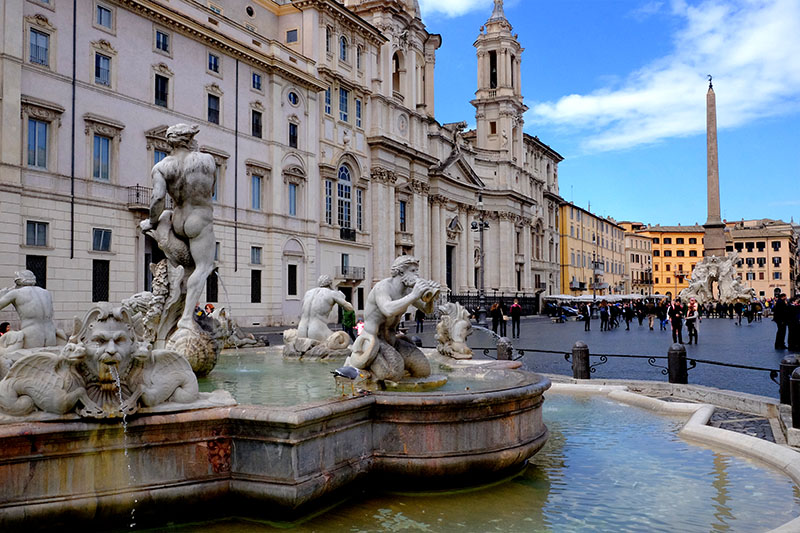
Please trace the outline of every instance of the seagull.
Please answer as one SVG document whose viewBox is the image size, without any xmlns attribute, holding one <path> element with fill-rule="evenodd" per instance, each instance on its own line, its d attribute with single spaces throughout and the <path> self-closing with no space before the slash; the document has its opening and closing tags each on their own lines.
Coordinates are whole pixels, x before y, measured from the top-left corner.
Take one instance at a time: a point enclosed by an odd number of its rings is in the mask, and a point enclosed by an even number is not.
<svg viewBox="0 0 800 533">
<path fill-rule="evenodd" d="M 355 388 L 356 382 L 361 383 L 368 378 L 368 374 L 361 370 L 351 366 L 344 366 L 331 371 L 334 376 L 335 381 L 337 385 L 337 389 L 340 384 L 342 388 L 342 395 L 345 396 L 345 385 L 348 381 L 351 386 L 351 395 L 355 395 L 356 390 Z"/>
</svg>

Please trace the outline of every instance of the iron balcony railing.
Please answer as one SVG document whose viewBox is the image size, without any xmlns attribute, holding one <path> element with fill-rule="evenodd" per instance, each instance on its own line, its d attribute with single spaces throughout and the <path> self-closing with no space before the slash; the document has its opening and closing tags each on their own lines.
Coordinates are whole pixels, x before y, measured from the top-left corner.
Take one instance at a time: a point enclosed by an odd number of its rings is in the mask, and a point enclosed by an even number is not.
<svg viewBox="0 0 800 533">
<path fill-rule="evenodd" d="M 355 229 L 342 227 L 340 230 L 340 237 L 342 240 L 346 240 L 354 242 L 356 241 L 356 236 L 357 234 Z"/>
<path fill-rule="evenodd" d="M 336 268 L 336 277 L 340 279 L 355 280 L 365 280 L 365 268 L 363 267 L 342 266 Z"/>
<path fill-rule="evenodd" d="M 127 207 L 131 210 L 149 210 L 151 201 L 152 189 L 148 187 L 145 187 L 138 185 L 127 187 L 128 194 Z M 168 196 L 167 196 L 165 204 L 165 209 L 173 209 L 173 204 L 172 199 Z"/>
</svg>

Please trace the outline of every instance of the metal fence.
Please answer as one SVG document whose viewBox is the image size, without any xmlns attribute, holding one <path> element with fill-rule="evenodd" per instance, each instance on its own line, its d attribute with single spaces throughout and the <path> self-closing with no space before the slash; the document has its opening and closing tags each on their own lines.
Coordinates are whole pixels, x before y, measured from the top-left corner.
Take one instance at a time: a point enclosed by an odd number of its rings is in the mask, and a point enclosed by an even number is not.
<svg viewBox="0 0 800 533">
<path fill-rule="evenodd" d="M 514 299 L 518 299 L 521 307 L 523 316 L 534 315 L 539 313 L 539 296 L 523 293 L 508 293 L 502 292 L 490 291 L 485 293 L 485 304 L 488 309 L 493 303 L 497 302 L 504 305 L 507 314 Z M 459 294 L 451 293 L 447 295 L 447 301 L 459 303 L 471 312 L 474 312 L 479 307 L 479 294 L 476 290 L 475 294 L 468 292 Z"/>
</svg>

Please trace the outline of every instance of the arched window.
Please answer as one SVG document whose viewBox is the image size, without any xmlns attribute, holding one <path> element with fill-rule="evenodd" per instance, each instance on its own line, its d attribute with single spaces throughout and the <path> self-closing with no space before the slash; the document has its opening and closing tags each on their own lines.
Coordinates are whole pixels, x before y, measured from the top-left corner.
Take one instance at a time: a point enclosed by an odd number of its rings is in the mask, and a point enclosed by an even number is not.
<svg viewBox="0 0 800 533">
<path fill-rule="evenodd" d="M 402 96 L 403 92 L 401 88 L 404 80 L 404 58 L 400 52 L 395 52 L 392 58 L 392 89 L 394 94 Z"/>
<path fill-rule="evenodd" d="M 340 38 L 340 60 L 344 61 L 348 61 L 348 43 L 346 37 L 342 36 Z"/>
<path fill-rule="evenodd" d="M 337 218 L 339 226 L 343 228 L 351 228 L 352 196 L 352 182 L 350 169 L 343 164 L 339 169 L 338 173 L 337 198 L 338 216 Z"/>
</svg>

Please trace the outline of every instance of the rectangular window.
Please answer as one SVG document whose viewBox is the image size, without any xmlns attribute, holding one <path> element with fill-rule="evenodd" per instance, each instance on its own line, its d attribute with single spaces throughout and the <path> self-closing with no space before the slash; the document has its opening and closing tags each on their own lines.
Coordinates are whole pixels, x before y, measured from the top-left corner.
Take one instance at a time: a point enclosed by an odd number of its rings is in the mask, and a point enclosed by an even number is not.
<svg viewBox="0 0 800 533">
<path fill-rule="evenodd" d="M 672 252 L 669 250 L 665 250 L 664 253 L 664 257 L 670 257 L 672 256 Z"/>
<path fill-rule="evenodd" d="M 357 220 L 357 230 L 362 232 L 363 228 L 363 189 L 356 189 L 357 197 L 357 212 L 356 216 Z"/>
<path fill-rule="evenodd" d="M 774 251 L 779 251 L 781 248 L 781 242 L 779 241 L 774 241 L 771 243 Z"/>
<path fill-rule="evenodd" d="M 253 109 L 251 117 L 251 135 L 258 138 L 262 138 L 262 113 Z"/>
<path fill-rule="evenodd" d="M 660 255 L 660 250 L 653 250 L 652 252 L 654 257 L 659 257 Z"/>
<path fill-rule="evenodd" d="M 262 78 L 261 74 L 253 72 L 252 75 L 252 88 L 256 90 L 261 91 L 262 89 Z"/>
<path fill-rule="evenodd" d="M 764 280 L 765 278 L 764 272 L 759 272 L 758 275 L 758 279 L 760 280 Z"/>
<path fill-rule="evenodd" d="M 219 298 L 218 293 L 218 277 L 216 269 L 210 273 L 206 280 L 206 301 L 208 302 L 217 303 Z"/>
<path fill-rule="evenodd" d="M 26 225 L 26 246 L 35 246 L 46 247 L 47 245 L 48 228 L 49 224 L 45 222 L 28 221 Z"/>
<path fill-rule="evenodd" d="M 325 114 L 331 115 L 331 89 L 329 86 L 325 91 L 324 104 L 324 108 Z"/>
<path fill-rule="evenodd" d="M 223 12 L 221 7 L 218 6 L 211 3 L 209 3 L 209 9 L 213 12 L 218 15 L 222 15 Z"/>
<path fill-rule="evenodd" d="M 110 181 L 110 168 L 111 142 L 110 138 L 98 135 L 94 135 L 93 144 L 93 178 L 97 180 L 106 181 Z"/>
<path fill-rule="evenodd" d="M 340 93 L 339 104 L 339 116 L 341 121 L 348 122 L 348 109 L 349 91 L 345 89 L 340 88 L 339 93 Z"/>
<path fill-rule="evenodd" d="M 296 201 L 297 201 L 296 195 L 297 191 L 297 185 L 290 182 L 288 189 L 289 198 L 288 213 L 291 216 L 297 216 L 297 205 Z"/>
<path fill-rule="evenodd" d="M 46 66 L 49 66 L 49 34 L 32 29 L 30 31 L 30 62 Z"/>
<path fill-rule="evenodd" d="M 679 257 L 684 257 L 684 250 L 677 250 L 676 252 L 676 256 Z"/>
<path fill-rule="evenodd" d="M 666 237 L 663 239 L 663 243 L 666 244 L 672 244 L 672 238 L 670 237 Z"/>
<path fill-rule="evenodd" d="M 96 5 L 96 24 L 110 29 L 112 28 L 112 14 L 111 10 L 101 5 Z"/>
<path fill-rule="evenodd" d="M 110 229 L 93 228 L 93 242 L 92 247 L 93 251 L 101 251 L 106 252 L 110 251 L 110 244 L 112 233 Z"/>
<path fill-rule="evenodd" d="M 287 296 L 297 296 L 298 292 L 297 283 L 297 265 L 293 265 L 289 264 L 291 265 L 287 265 Z"/>
<path fill-rule="evenodd" d="M 161 161 L 162 160 L 167 156 L 167 152 L 160 150 L 154 150 L 154 165 Z"/>
<path fill-rule="evenodd" d="M 689 244 L 697 244 L 697 239 L 693 237 L 689 238 Z"/>
<path fill-rule="evenodd" d="M 28 119 L 28 165 L 34 167 L 43 168 L 47 168 L 47 151 L 48 123 L 46 122 L 33 119 Z"/>
<path fill-rule="evenodd" d="M 325 222 L 328 224 L 332 224 L 332 182 L 329 180 L 325 180 Z"/>
<path fill-rule="evenodd" d="M 290 122 L 288 125 L 288 141 L 289 147 L 294 148 L 298 148 L 298 125 Z"/>
<path fill-rule="evenodd" d="M 399 201 L 399 221 L 400 231 L 404 232 L 408 231 L 407 230 L 406 207 L 407 205 L 405 201 Z"/>
<path fill-rule="evenodd" d="M 653 244 L 659 244 L 660 242 L 660 238 L 656 237 L 654 238 L 653 239 Z"/>
<path fill-rule="evenodd" d="M 220 165 L 216 165 L 215 170 L 215 177 L 212 189 L 212 200 L 217 202 L 218 198 L 218 193 L 220 178 L 221 169 Z"/>
<path fill-rule="evenodd" d="M 258 265 L 262 264 L 262 247 L 253 246 L 251 249 L 251 255 L 250 262 L 254 265 Z"/>
<path fill-rule="evenodd" d="M 208 70 L 219 74 L 219 58 L 216 54 L 208 53 Z"/>
<path fill-rule="evenodd" d="M 689 252 L 689 256 L 692 257 L 697 257 L 697 251 L 695 250 L 690 250 Z"/>
<path fill-rule="evenodd" d="M 109 299 L 109 284 L 110 260 L 93 260 L 92 285 L 92 302 L 107 302 Z"/>
<path fill-rule="evenodd" d="M 156 44 L 156 49 L 163 51 L 161 52 L 170 53 L 170 37 L 167 33 L 157 30 L 155 36 Z"/>
<path fill-rule="evenodd" d="M 289 43 L 294 43 L 298 41 L 298 30 L 296 29 L 291 29 L 293 30 L 288 30 L 286 33 L 286 42 Z"/>
<path fill-rule="evenodd" d="M 96 52 L 95 57 L 95 83 L 102 85 L 109 86 L 111 85 L 110 74 L 111 61 L 110 57 L 104 55 Z"/>
<path fill-rule="evenodd" d="M 777 267 L 781 265 L 781 257 L 774 257 L 772 258 L 773 266 Z"/>
<path fill-rule="evenodd" d="M 262 270 L 251 270 L 251 303 L 261 303 L 261 276 Z"/>
<path fill-rule="evenodd" d="M 684 238 L 676 238 L 676 244 L 684 244 Z"/>
<path fill-rule="evenodd" d="M 261 210 L 262 204 L 262 186 L 263 180 L 262 176 L 258 175 L 252 175 L 251 180 L 251 208 L 254 210 Z"/>
<path fill-rule="evenodd" d="M 208 121 L 215 124 L 219 124 L 220 102 L 219 96 L 208 94 Z"/>
<path fill-rule="evenodd" d="M 168 106 L 168 98 L 169 78 L 156 74 L 155 77 L 155 84 L 154 93 L 155 91 L 154 101 L 155 105 L 166 107 Z"/>
<path fill-rule="evenodd" d="M 356 49 L 356 66 L 358 70 L 362 70 L 362 49 L 359 45 Z"/>
<path fill-rule="evenodd" d="M 362 126 L 362 101 L 359 99 L 355 99 L 355 123 L 356 127 L 361 128 Z"/>
<path fill-rule="evenodd" d="M 25 268 L 33 273 L 36 278 L 36 285 L 42 288 L 46 288 L 47 270 L 47 257 L 38 255 L 26 255 L 26 264 Z"/>
<path fill-rule="evenodd" d="M 779 271 L 777 271 L 773 273 L 773 278 L 774 280 L 778 280 L 782 279 L 782 273 Z"/>
</svg>

